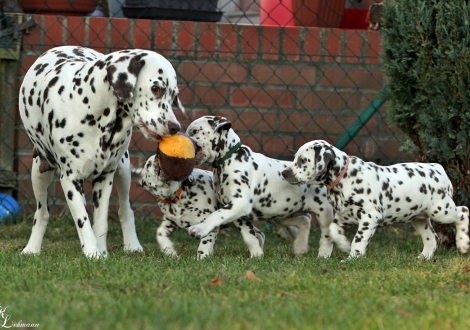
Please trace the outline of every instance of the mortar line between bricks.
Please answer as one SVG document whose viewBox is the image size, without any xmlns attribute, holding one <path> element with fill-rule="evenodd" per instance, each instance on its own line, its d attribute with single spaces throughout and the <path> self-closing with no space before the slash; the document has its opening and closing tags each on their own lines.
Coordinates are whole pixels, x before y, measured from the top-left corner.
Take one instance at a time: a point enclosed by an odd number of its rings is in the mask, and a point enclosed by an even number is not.
<svg viewBox="0 0 470 330">
<path fill-rule="evenodd" d="M 134 41 L 134 35 L 135 19 L 130 19 L 129 22 L 129 31 L 128 29 L 129 37 L 129 44 L 130 48 L 135 48 Z"/>
<path fill-rule="evenodd" d="M 90 23 L 90 19 L 89 17 L 85 17 L 84 20 L 85 27 L 84 30 L 84 45 L 85 47 L 89 47 L 89 39 Z"/>
<path fill-rule="evenodd" d="M 45 25 L 45 17 L 46 16 L 42 15 L 40 17 L 41 26 L 40 39 L 40 45 L 39 50 L 40 48 L 40 54 L 44 53 L 45 47 L 45 37 L 46 31 L 44 27 Z"/>
<path fill-rule="evenodd" d="M 155 30 L 156 32 L 156 25 L 155 20 L 151 20 L 150 23 L 150 50 L 155 51 L 157 50 L 155 41 L 156 35 Z"/>
<path fill-rule="evenodd" d="M 221 26 L 220 24 L 216 24 L 216 37 L 215 35 L 216 41 L 215 47 L 216 51 L 216 56 L 213 58 L 216 59 L 220 59 L 220 55 L 221 37 Z"/>
<path fill-rule="evenodd" d="M 67 44 L 67 40 L 68 22 L 68 17 L 64 16 L 63 18 L 62 25 L 62 45 L 66 45 Z"/>
<path fill-rule="evenodd" d="M 111 30 L 112 22 L 113 18 L 108 18 L 106 26 L 106 53 L 110 53 L 111 49 L 111 38 L 112 28 Z"/>
</svg>

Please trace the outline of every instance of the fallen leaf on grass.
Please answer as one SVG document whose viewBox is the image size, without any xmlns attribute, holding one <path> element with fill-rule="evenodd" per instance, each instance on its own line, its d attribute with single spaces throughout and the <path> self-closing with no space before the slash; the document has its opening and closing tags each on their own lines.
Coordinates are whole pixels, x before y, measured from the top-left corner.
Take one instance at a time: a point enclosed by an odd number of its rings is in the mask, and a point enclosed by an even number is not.
<svg viewBox="0 0 470 330">
<path fill-rule="evenodd" d="M 470 276 L 470 265 L 465 265 L 464 268 L 464 272 L 468 275 Z"/>
<path fill-rule="evenodd" d="M 219 278 L 211 282 L 210 283 L 211 286 L 214 286 L 222 284 L 222 280 Z"/>
<path fill-rule="evenodd" d="M 462 289 L 466 289 L 467 287 L 464 283 L 458 282 L 456 282 L 455 285 L 456 287 Z"/>
<path fill-rule="evenodd" d="M 401 316 L 406 317 L 410 317 L 411 315 L 410 313 L 406 311 L 401 309 L 397 309 L 398 314 Z"/>
<path fill-rule="evenodd" d="M 250 270 L 249 269 L 246 273 L 246 278 L 247 276 L 248 280 L 255 281 L 260 281 L 260 279 L 256 277 L 252 271 Z"/>
<path fill-rule="evenodd" d="M 185 245 L 182 245 L 182 246 L 178 254 L 178 256 L 182 255 L 184 253 L 185 249 Z"/>
</svg>

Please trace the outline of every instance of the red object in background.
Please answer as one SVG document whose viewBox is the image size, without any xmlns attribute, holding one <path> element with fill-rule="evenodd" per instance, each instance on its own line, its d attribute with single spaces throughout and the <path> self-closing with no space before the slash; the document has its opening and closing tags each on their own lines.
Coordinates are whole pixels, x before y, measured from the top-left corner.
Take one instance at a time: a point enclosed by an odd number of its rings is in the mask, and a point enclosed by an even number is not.
<svg viewBox="0 0 470 330">
<path fill-rule="evenodd" d="M 285 26 L 294 26 L 294 21 L 292 7 L 292 0 L 260 0 L 260 24 L 266 26 L 266 25 Z"/>
<path fill-rule="evenodd" d="M 368 17 L 369 9 L 361 9 L 349 8 L 345 8 L 344 11 L 343 18 L 339 26 L 340 29 L 361 29 L 365 30 L 368 26 L 368 20 L 367 22 Z"/>
</svg>

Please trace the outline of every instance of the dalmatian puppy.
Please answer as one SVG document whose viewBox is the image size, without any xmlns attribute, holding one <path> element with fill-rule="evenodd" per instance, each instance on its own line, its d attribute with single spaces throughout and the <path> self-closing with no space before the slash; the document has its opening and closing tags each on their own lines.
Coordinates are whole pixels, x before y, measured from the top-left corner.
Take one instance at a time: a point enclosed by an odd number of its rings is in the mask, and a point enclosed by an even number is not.
<svg viewBox="0 0 470 330">
<path fill-rule="evenodd" d="M 206 116 L 193 121 L 187 129 L 187 134 L 192 137 L 200 149 L 196 156 L 198 164 L 212 165 L 216 196 L 222 207 L 210 214 L 204 222 L 189 227 L 187 232 L 198 238 L 206 236 L 217 227 L 236 221 L 249 221 L 258 220 L 273 221 L 287 229 L 294 239 L 294 254 L 303 254 L 307 252 L 311 218 L 310 213 L 314 213 L 320 225 L 321 233 L 319 257 L 329 257 L 332 251 L 333 244 L 329 234 L 329 226 L 333 219 L 332 208 L 326 198 L 326 191 L 324 187 L 305 184 L 297 186 L 290 185 L 280 174 L 289 163 L 269 158 L 259 153 L 253 152 L 249 147 L 241 144 L 239 136 L 231 128 L 231 124 L 225 117 Z"/>
<path fill-rule="evenodd" d="M 466 206 L 456 206 L 452 199 L 453 187 L 442 166 L 438 164 L 416 163 L 405 163 L 388 166 L 380 166 L 346 154 L 323 140 L 316 140 L 303 145 L 297 152 L 294 160 L 281 174 L 293 185 L 313 184 L 324 185 L 328 188 L 328 198 L 335 211 L 335 219 L 330 228 L 331 235 L 337 245 L 352 258 L 365 255 L 367 246 L 377 227 L 395 223 L 411 222 L 422 238 L 424 246 L 421 256 L 426 259 L 432 258 L 437 246 L 437 237 L 430 223 L 430 218 L 438 223 L 455 224 L 457 247 L 461 253 L 469 252 L 470 240 L 468 234 L 469 212 Z M 344 229 L 351 224 L 358 224 L 358 230 L 351 244 L 344 235 Z"/>
<path fill-rule="evenodd" d="M 76 226 L 83 253 L 88 257 L 105 257 L 107 253 L 106 242 L 108 209 L 113 180 L 116 181 L 120 205 L 119 213 L 123 234 L 125 251 L 143 251 L 135 233 L 134 216 L 129 203 L 129 194 L 131 175 L 128 148 L 133 126 L 137 125 L 145 137 L 158 142 L 161 136 L 174 134 L 181 129 L 171 107 L 178 106 L 183 110 L 179 102 L 176 74 L 171 64 L 162 56 L 150 51 L 136 49 L 119 51 L 105 55 L 83 47 L 65 46 L 51 49 L 40 56 L 26 74 L 19 93 L 19 110 L 26 131 L 35 148 L 32 170 L 32 183 L 37 205 L 31 237 L 22 253 L 39 255 L 49 216 L 47 202 L 47 190 L 53 179 L 54 170 L 60 170 L 60 181 Z M 83 187 L 84 180 L 92 181 L 94 213 L 93 228 L 85 206 L 86 202 Z"/>
<path fill-rule="evenodd" d="M 164 215 L 161 224 L 157 230 L 156 238 L 161 250 L 167 255 L 176 257 L 177 253 L 170 238 L 173 233 L 180 228 L 187 228 L 192 225 L 203 222 L 209 215 L 217 210 L 217 201 L 213 185 L 213 177 L 211 172 L 199 169 L 194 169 L 190 177 L 181 182 L 169 179 L 161 169 L 155 155 L 149 158 L 142 169 L 133 171 L 133 175 L 137 175 L 137 180 L 143 187 L 157 198 L 158 205 Z M 240 221 L 234 224 L 241 234 L 250 251 L 251 257 L 262 257 L 265 235 L 251 224 Z M 216 228 L 206 236 L 201 238 L 197 253 L 197 257 L 201 259 L 213 254 L 219 228 Z"/>
</svg>

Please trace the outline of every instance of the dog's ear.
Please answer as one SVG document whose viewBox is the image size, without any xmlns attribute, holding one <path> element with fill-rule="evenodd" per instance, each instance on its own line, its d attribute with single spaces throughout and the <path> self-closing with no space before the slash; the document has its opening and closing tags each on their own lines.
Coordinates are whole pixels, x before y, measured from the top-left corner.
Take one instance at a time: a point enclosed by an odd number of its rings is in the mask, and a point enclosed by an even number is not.
<svg viewBox="0 0 470 330">
<path fill-rule="evenodd" d="M 183 114 L 187 114 L 185 113 L 185 109 L 180 100 L 177 94 L 174 99 L 173 98 L 172 107 L 177 108 L 181 110 Z"/>
<path fill-rule="evenodd" d="M 329 170 L 332 165 L 333 164 L 336 157 L 335 153 L 333 149 L 325 146 L 321 147 L 315 147 L 315 153 L 316 173 L 316 177 L 319 177 Z"/>
<path fill-rule="evenodd" d="M 112 88 L 114 94 L 120 102 L 127 102 L 132 98 L 138 76 L 142 68 L 145 64 L 145 60 L 142 59 L 146 54 L 131 55 L 123 53 L 121 56 L 111 62 L 107 67 L 107 79 Z"/>
<path fill-rule="evenodd" d="M 231 127 L 232 125 L 233 124 L 224 117 L 216 116 L 214 118 L 213 116 L 213 121 L 211 121 L 211 125 L 213 129 L 215 132 L 219 132 L 222 130 L 229 130 Z"/>
</svg>

